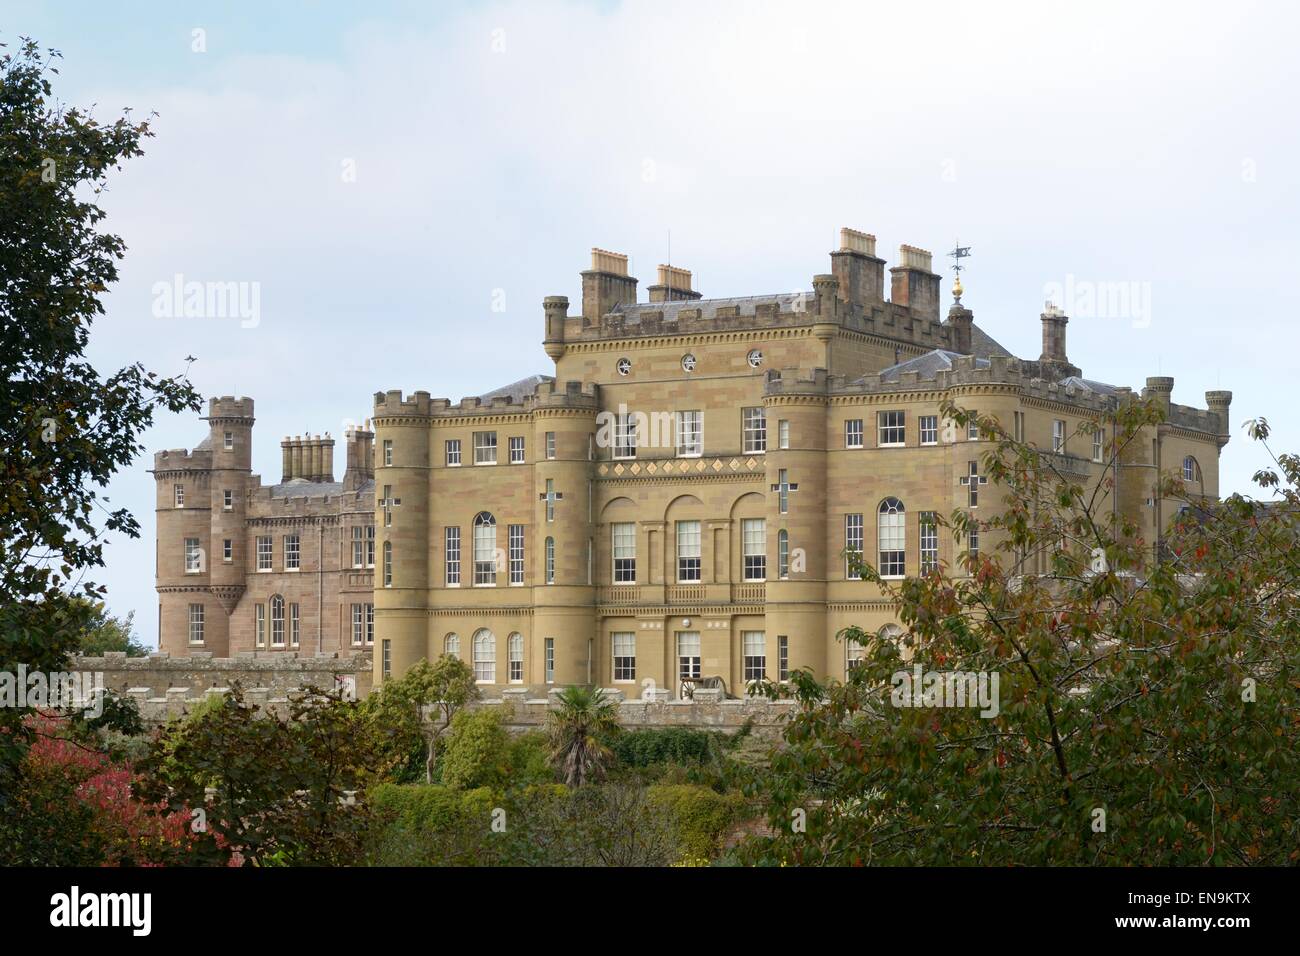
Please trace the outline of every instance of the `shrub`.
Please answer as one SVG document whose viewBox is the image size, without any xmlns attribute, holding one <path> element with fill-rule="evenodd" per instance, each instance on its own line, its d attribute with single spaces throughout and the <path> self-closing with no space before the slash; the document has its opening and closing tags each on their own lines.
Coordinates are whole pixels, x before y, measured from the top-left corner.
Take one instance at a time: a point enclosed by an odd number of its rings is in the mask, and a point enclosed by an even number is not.
<svg viewBox="0 0 1300 956">
<path fill-rule="evenodd" d="M 483 710 L 461 711 L 454 717 L 445 741 L 441 764 L 441 780 L 446 786 L 463 790 L 504 785 L 509 775 L 509 739 L 498 710 Z"/>
<path fill-rule="evenodd" d="M 670 814 L 680 846 L 683 860 L 714 859 L 718 854 L 727 831 L 738 818 L 744 802 L 734 794 L 720 794 L 706 787 L 685 784 L 651 786 L 647 791 L 649 801 L 667 810 Z"/>
</svg>

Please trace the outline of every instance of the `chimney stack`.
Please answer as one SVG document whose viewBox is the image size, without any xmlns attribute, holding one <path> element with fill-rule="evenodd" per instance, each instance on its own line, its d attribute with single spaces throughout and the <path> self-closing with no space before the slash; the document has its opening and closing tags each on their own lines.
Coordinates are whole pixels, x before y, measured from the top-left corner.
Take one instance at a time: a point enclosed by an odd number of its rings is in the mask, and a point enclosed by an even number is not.
<svg viewBox="0 0 1300 956">
<path fill-rule="evenodd" d="M 882 304 L 884 299 L 883 284 L 884 260 L 876 257 L 876 236 L 845 227 L 840 230 L 840 248 L 831 254 L 833 274 L 839 279 L 840 294 L 849 304 L 862 305 Z"/>
<path fill-rule="evenodd" d="M 692 289 L 692 273 L 688 270 L 664 264 L 658 264 L 658 280 L 656 284 L 648 287 L 649 302 L 692 300 L 701 298 L 702 294 Z"/>
<path fill-rule="evenodd" d="M 900 246 L 898 266 L 891 268 L 891 301 L 907 307 L 915 314 L 939 322 L 939 298 L 940 276 L 932 272 L 932 254 L 926 250 L 905 244 Z"/>
<path fill-rule="evenodd" d="M 363 426 L 350 427 L 345 434 L 346 448 L 346 468 L 343 481 L 345 491 L 356 491 L 367 481 L 374 478 L 373 459 L 374 432 L 369 428 L 370 424 L 368 419 Z"/>
<path fill-rule="evenodd" d="M 1039 362 L 1069 365 L 1066 350 L 1066 327 L 1068 319 L 1064 312 L 1049 301 L 1045 305 L 1044 311 L 1041 315 L 1043 347 Z"/>
<path fill-rule="evenodd" d="M 628 275 L 628 256 L 597 248 L 592 248 L 592 269 L 580 273 L 582 280 L 582 311 L 584 328 L 599 327 L 602 316 L 613 310 L 616 305 L 634 304 L 636 300 L 637 279 Z"/>
<path fill-rule="evenodd" d="M 293 477 L 292 451 L 292 439 L 287 436 L 281 442 L 282 451 L 282 482 L 287 482 Z"/>
</svg>

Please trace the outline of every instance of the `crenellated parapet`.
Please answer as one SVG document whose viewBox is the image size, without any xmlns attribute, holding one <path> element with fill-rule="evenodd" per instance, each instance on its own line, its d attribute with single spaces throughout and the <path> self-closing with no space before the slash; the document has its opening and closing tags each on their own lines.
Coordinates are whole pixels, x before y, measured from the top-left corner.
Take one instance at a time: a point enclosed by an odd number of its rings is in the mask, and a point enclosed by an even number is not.
<svg viewBox="0 0 1300 956">
<path fill-rule="evenodd" d="M 179 448 L 155 452 L 153 472 L 156 478 L 160 479 L 174 473 L 204 471 L 209 471 L 212 467 L 212 452 L 208 449 L 189 449 Z"/>
</svg>

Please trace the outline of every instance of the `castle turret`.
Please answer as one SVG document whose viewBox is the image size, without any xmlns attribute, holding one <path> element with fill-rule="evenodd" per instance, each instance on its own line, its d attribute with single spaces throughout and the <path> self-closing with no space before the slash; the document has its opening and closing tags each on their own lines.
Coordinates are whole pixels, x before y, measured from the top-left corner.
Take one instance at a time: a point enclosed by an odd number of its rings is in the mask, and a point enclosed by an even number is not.
<svg viewBox="0 0 1300 956">
<path fill-rule="evenodd" d="M 569 303 L 568 297 L 563 296 L 547 296 L 544 300 L 545 327 L 544 350 L 552 360 L 558 362 L 565 352 L 565 324 Z"/>
<path fill-rule="evenodd" d="M 945 324 L 952 329 L 952 350 L 964 354 L 971 354 L 972 347 L 973 312 L 961 303 L 961 297 L 964 291 L 959 277 L 954 283 L 953 289 L 954 301 L 949 310 L 947 319 Z"/>
</svg>

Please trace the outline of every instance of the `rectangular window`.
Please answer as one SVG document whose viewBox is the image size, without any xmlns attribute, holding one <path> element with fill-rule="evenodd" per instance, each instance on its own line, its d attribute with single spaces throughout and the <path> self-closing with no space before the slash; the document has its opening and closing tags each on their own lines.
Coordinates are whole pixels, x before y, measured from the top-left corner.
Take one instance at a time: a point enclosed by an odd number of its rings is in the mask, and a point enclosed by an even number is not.
<svg viewBox="0 0 1300 956">
<path fill-rule="evenodd" d="M 519 524 L 512 524 L 508 526 L 509 570 L 509 584 L 514 585 L 522 585 L 524 581 L 524 526 Z"/>
<path fill-rule="evenodd" d="M 258 603 L 255 607 L 255 645 L 258 647 L 264 647 L 266 642 L 266 605 Z"/>
<path fill-rule="evenodd" d="M 257 571 L 262 572 L 272 571 L 273 550 L 272 538 L 269 536 L 258 536 L 256 540 Z"/>
<path fill-rule="evenodd" d="M 391 642 L 388 638 L 382 642 L 381 661 L 381 671 L 383 679 L 388 679 L 391 675 Z"/>
<path fill-rule="evenodd" d="M 393 465 L 393 442 L 389 439 L 384 439 L 382 443 L 383 455 L 383 465 L 387 467 Z"/>
<path fill-rule="evenodd" d="M 510 464 L 520 464 L 525 463 L 525 439 L 521 436 L 512 436 L 508 438 Z"/>
<path fill-rule="evenodd" d="M 479 465 L 493 465 L 497 463 L 497 438 L 495 431 L 473 433 L 474 449 L 474 464 Z"/>
<path fill-rule="evenodd" d="M 742 632 L 743 680 L 748 681 L 759 681 L 766 679 L 765 633 L 756 631 Z"/>
<path fill-rule="evenodd" d="M 784 635 L 780 635 L 777 639 L 778 643 L 778 681 L 786 681 L 789 677 L 789 651 L 788 636 Z"/>
<path fill-rule="evenodd" d="M 779 514 L 788 514 L 789 498 L 788 469 L 779 469 L 778 474 L 778 483 L 777 485 Z"/>
<path fill-rule="evenodd" d="M 677 636 L 677 649 L 679 661 L 679 679 L 696 678 L 701 677 L 701 641 L 699 632 L 679 632 Z"/>
<path fill-rule="evenodd" d="M 765 519 L 742 519 L 742 548 L 744 581 L 763 581 L 766 577 L 766 552 Z"/>
<path fill-rule="evenodd" d="M 972 508 L 977 507 L 979 502 L 979 493 L 980 477 L 978 471 L 978 461 L 970 461 L 968 464 L 968 473 L 966 481 L 968 485 L 968 506 Z"/>
<path fill-rule="evenodd" d="M 702 413 L 697 410 L 689 410 L 676 412 L 677 423 L 676 436 L 677 452 L 678 457 L 698 457 L 702 455 Z"/>
<path fill-rule="evenodd" d="M 364 531 L 362 526 L 353 526 L 351 530 L 351 543 L 352 559 L 351 564 L 352 568 L 357 569 L 364 567 L 365 554 Z"/>
<path fill-rule="evenodd" d="M 224 431 L 224 447 L 227 451 L 233 449 L 234 445 L 234 436 L 232 431 Z"/>
<path fill-rule="evenodd" d="M 678 558 L 678 582 L 697 582 L 701 580 L 701 530 L 699 521 L 677 521 L 676 526 L 677 552 Z"/>
<path fill-rule="evenodd" d="M 972 559 L 978 558 L 979 552 L 979 529 L 978 522 L 973 520 L 969 526 L 968 547 L 968 553 Z"/>
<path fill-rule="evenodd" d="M 1092 458 L 1094 462 L 1101 462 L 1103 459 L 1104 437 L 1104 431 L 1098 427 L 1093 433 Z"/>
<path fill-rule="evenodd" d="M 617 459 L 629 459 L 636 457 L 637 438 L 636 417 L 631 413 L 624 413 L 616 416 L 614 442 L 613 457 Z"/>
<path fill-rule="evenodd" d="M 286 571 L 291 570 L 299 570 L 300 566 L 300 536 L 296 534 L 285 536 L 283 540 L 284 556 L 284 567 Z"/>
<path fill-rule="evenodd" d="M 391 485 L 384 485 L 380 504 L 383 508 L 384 522 L 384 527 L 391 527 L 392 523 L 392 509 L 393 501 Z"/>
<path fill-rule="evenodd" d="M 789 420 L 778 420 L 778 447 L 783 450 L 789 448 L 790 435 Z"/>
<path fill-rule="evenodd" d="M 553 684 L 555 679 L 555 655 L 554 638 L 546 638 L 544 645 L 544 660 L 545 672 L 544 679 L 547 684 Z"/>
<path fill-rule="evenodd" d="M 372 569 L 375 565 L 376 541 L 376 527 L 372 524 L 365 526 L 365 567 Z"/>
<path fill-rule="evenodd" d="M 184 488 L 183 484 L 178 483 L 174 485 L 174 504 L 176 508 L 184 508 Z"/>
<path fill-rule="evenodd" d="M 613 583 L 636 583 L 636 523 L 626 523 L 614 523 L 612 527 Z"/>
<path fill-rule="evenodd" d="M 778 533 L 778 575 L 779 579 L 784 580 L 788 579 L 790 566 L 789 561 L 789 535 L 787 529 L 781 529 Z"/>
<path fill-rule="evenodd" d="M 1053 452 L 1063 454 L 1066 447 L 1066 424 L 1064 420 L 1053 420 L 1053 429 L 1052 448 Z"/>
<path fill-rule="evenodd" d="M 445 464 L 449 467 L 456 467 L 460 466 L 462 462 L 461 453 L 461 443 L 460 439 L 450 439 L 445 441 Z"/>
<path fill-rule="evenodd" d="M 547 460 L 553 460 L 556 456 L 556 432 L 550 431 L 545 433 L 545 452 Z"/>
<path fill-rule="evenodd" d="M 919 539 L 920 543 L 919 562 L 921 574 L 928 573 L 936 569 L 938 564 L 938 536 L 937 517 L 935 512 L 919 512 Z"/>
<path fill-rule="evenodd" d="M 223 561 L 228 563 L 233 561 L 233 539 L 223 539 Z"/>
<path fill-rule="evenodd" d="M 845 447 L 851 449 L 858 449 L 863 447 L 864 438 L 863 431 L 863 421 L 860 419 L 851 419 L 845 421 Z"/>
<path fill-rule="evenodd" d="M 612 635 L 613 673 L 613 681 L 618 682 L 634 682 L 636 678 L 636 666 L 635 633 L 616 633 Z"/>
<path fill-rule="evenodd" d="M 459 586 L 461 582 L 461 539 L 459 526 L 447 526 L 445 530 L 445 548 L 446 582 L 447 586 Z"/>
<path fill-rule="evenodd" d="M 546 584 L 550 585 L 555 583 L 555 543 L 553 537 L 547 537 L 545 544 L 545 557 L 546 573 L 545 571 Z"/>
<path fill-rule="evenodd" d="M 233 509 L 233 491 L 229 489 L 225 489 L 223 492 L 223 510 L 229 511 Z"/>
<path fill-rule="evenodd" d="M 1024 414 L 1018 411 L 1013 413 L 1013 440 L 1017 442 L 1023 442 L 1025 437 L 1024 422 Z"/>
<path fill-rule="evenodd" d="M 364 616 L 363 605 L 359 603 L 353 603 L 351 606 L 352 622 L 352 644 L 355 646 L 361 646 L 364 639 Z"/>
<path fill-rule="evenodd" d="M 900 410 L 878 412 L 878 446 L 900 446 L 905 445 L 905 412 Z"/>
<path fill-rule="evenodd" d="M 857 576 L 852 569 L 852 564 L 854 560 L 861 562 L 863 554 L 863 514 L 846 514 L 845 525 L 846 579 L 855 580 Z"/>
<path fill-rule="evenodd" d="M 933 415 L 928 416 L 921 416 L 919 420 L 920 442 L 921 445 L 936 445 L 938 442 L 938 417 Z"/>
<path fill-rule="evenodd" d="M 976 441 L 980 439 L 979 428 L 977 417 L 978 413 L 972 410 L 970 414 L 972 417 L 968 424 L 968 430 L 967 437 L 969 441 Z"/>
<path fill-rule="evenodd" d="M 300 607 L 298 603 L 290 603 L 289 608 L 290 640 L 290 645 L 296 647 L 300 645 L 301 628 L 300 627 Z"/>
<path fill-rule="evenodd" d="M 765 410 L 763 407 L 748 407 L 742 409 L 743 452 L 747 454 L 756 453 L 765 453 L 767 446 Z"/>
<path fill-rule="evenodd" d="M 553 522 L 555 517 L 555 506 L 556 496 L 554 484 L 554 479 L 546 479 L 545 507 L 546 521 Z"/>
<path fill-rule="evenodd" d="M 202 571 L 202 556 L 199 538 L 184 538 L 184 545 L 185 573 L 198 573 Z"/>
<path fill-rule="evenodd" d="M 190 603 L 189 608 L 189 644 L 204 644 L 204 605 L 200 603 Z"/>
<path fill-rule="evenodd" d="M 383 565 L 382 572 L 383 586 L 387 588 L 392 586 L 392 541 L 384 541 L 383 546 Z"/>
<path fill-rule="evenodd" d="M 365 621 L 366 625 L 365 634 L 365 644 L 368 646 L 373 646 L 375 629 L 375 609 L 373 603 L 368 603 L 364 605 L 365 611 Z"/>
</svg>

